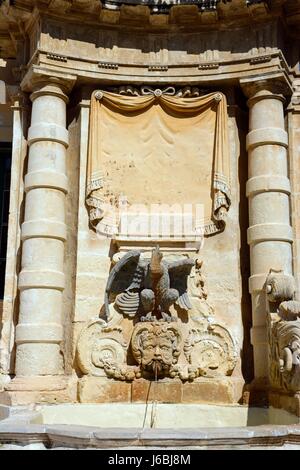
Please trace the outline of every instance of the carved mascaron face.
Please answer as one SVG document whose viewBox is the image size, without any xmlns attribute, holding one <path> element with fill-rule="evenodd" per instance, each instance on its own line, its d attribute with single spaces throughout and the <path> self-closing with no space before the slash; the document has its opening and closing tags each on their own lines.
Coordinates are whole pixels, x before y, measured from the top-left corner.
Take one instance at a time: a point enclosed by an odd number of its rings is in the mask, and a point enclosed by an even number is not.
<svg viewBox="0 0 300 470">
<path fill-rule="evenodd" d="M 180 350 L 181 337 L 178 329 L 173 325 L 162 323 L 150 323 L 138 324 L 133 335 L 132 346 L 133 354 L 136 360 L 140 365 L 142 369 L 150 371 L 159 375 L 163 372 L 167 372 L 173 364 L 177 363 Z"/>
</svg>

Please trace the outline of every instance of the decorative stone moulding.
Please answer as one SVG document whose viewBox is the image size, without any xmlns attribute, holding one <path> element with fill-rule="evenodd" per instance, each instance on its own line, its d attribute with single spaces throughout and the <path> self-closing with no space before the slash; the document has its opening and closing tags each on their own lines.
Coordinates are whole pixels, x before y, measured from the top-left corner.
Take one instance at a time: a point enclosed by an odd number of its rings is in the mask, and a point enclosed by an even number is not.
<svg viewBox="0 0 300 470">
<path fill-rule="evenodd" d="M 168 70 L 168 65 L 149 65 L 148 67 L 148 71 L 155 72 L 159 71 L 162 72 L 167 72 Z"/>
<path fill-rule="evenodd" d="M 201 269 L 203 264 L 198 260 L 193 260 L 184 255 L 171 256 L 172 262 L 165 256 L 164 258 L 156 247 L 150 258 L 143 258 L 135 264 L 134 273 L 130 272 L 133 260 L 139 258 L 137 251 L 128 253 L 119 259 L 112 270 L 107 283 L 105 303 L 106 319 L 93 320 L 86 325 L 80 335 L 77 346 L 77 361 L 80 369 L 85 375 L 108 377 L 117 380 L 130 381 L 143 377 L 149 380 L 157 380 L 165 377 L 178 378 L 183 381 L 191 381 L 200 376 L 210 378 L 223 377 L 232 373 L 237 362 L 237 352 L 236 345 L 229 331 L 223 326 L 217 323 L 214 318 L 214 310 L 207 300 L 204 278 Z M 171 269 L 176 271 L 177 281 L 169 288 Z M 131 286 L 124 288 L 124 281 L 126 277 L 133 280 Z M 124 324 L 124 317 L 130 318 L 128 327 L 128 319 Z M 145 281 L 148 287 L 144 289 Z"/>
<path fill-rule="evenodd" d="M 270 380 L 272 386 L 276 389 L 292 392 L 300 392 L 300 301 L 294 300 L 295 290 L 295 282 L 293 277 L 285 275 L 282 271 L 270 271 L 266 281 L 265 289 L 269 308 L 268 315 L 269 366 Z"/>
<path fill-rule="evenodd" d="M 200 63 L 198 67 L 200 69 L 205 70 L 218 69 L 220 65 L 218 62 L 212 62 L 208 63 Z"/>
<path fill-rule="evenodd" d="M 177 5 L 196 5 L 200 11 L 212 11 L 216 10 L 218 4 L 221 2 L 224 3 L 232 1 L 230 0 L 168 0 L 161 2 L 158 0 L 104 0 L 102 3 L 104 8 L 111 9 L 117 9 L 124 5 L 144 5 L 148 6 L 153 13 L 159 13 L 168 12 L 171 7 Z"/>
<path fill-rule="evenodd" d="M 209 90 L 191 86 L 186 86 L 182 88 L 176 88 L 172 86 L 168 86 L 164 88 L 155 88 L 150 86 L 144 85 L 139 88 L 128 85 L 124 86 L 110 88 L 112 92 L 122 95 L 131 96 L 144 96 L 149 95 L 160 96 L 164 95 L 168 96 L 175 96 L 181 98 L 187 98 L 198 97 L 205 94 L 209 92 Z M 104 94 L 100 92 L 102 91 L 97 91 L 95 95 L 96 99 L 102 99 Z"/>
<path fill-rule="evenodd" d="M 47 59 L 63 62 L 67 62 L 68 61 L 67 57 L 62 55 L 50 53 L 48 53 L 46 57 L 47 57 Z"/>
<path fill-rule="evenodd" d="M 258 64 L 267 62 L 271 61 L 272 57 L 271 55 L 260 55 L 262 56 L 257 56 L 250 59 L 250 61 L 249 61 L 251 65 L 256 64 Z"/>
<path fill-rule="evenodd" d="M 98 67 L 103 69 L 118 70 L 119 66 L 117 63 L 105 62 L 99 62 L 98 65 Z"/>
</svg>

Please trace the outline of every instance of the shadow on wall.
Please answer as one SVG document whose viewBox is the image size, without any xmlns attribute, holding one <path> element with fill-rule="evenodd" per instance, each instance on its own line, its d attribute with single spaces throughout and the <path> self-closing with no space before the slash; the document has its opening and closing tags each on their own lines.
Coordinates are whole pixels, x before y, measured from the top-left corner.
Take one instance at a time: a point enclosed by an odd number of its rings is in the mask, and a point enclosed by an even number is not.
<svg viewBox="0 0 300 470">
<path fill-rule="evenodd" d="M 1 338 L 2 324 L 3 308 L 3 302 L 4 301 L 0 300 L 0 336 Z"/>
<path fill-rule="evenodd" d="M 77 29 L 72 25 L 47 19 L 42 26 L 45 44 L 49 50 L 48 42 L 52 40 L 62 40 L 65 44 L 68 40 L 76 42 L 76 50 L 88 43 L 94 45 L 96 49 L 101 49 L 101 60 L 108 60 L 115 54 L 115 48 L 124 49 L 124 53 L 131 50 L 132 54 L 136 50 L 142 53 L 158 55 L 163 60 L 168 51 L 175 51 L 183 53 L 187 56 L 199 55 L 202 60 L 216 60 L 215 51 L 222 53 L 229 57 L 233 54 L 247 54 L 254 50 L 264 53 L 269 53 L 271 49 L 281 49 L 288 54 L 288 46 L 283 45 L 282 37 L 284 33 L 278 20 L 274 19 L 266 24 L 258 24 L 219 31 L 214 30 L 197 33 L 191 37 L 191 33 L 185 34 L 181 32 L 177 34 L 146 34 L 144 29 L 139 30 L 135 28 L 131 35 L 127 28 L 123 30 L 99 30 L 99 26 L 92 27 L 81 25 Z M 74 45 L 70 45 L 70 51 L 74 51 Z M 67 53 L 67 48 L 60 53 Z"/>
<path fill-rule="evenodd" d="M 6 91 L 5 82 L 2 80 L 0 80 L 0 105 L 6 104 Z"/>
<path fill-rule="evenodd" d="M 242 372 L 246 385 L 252 381 L 254 376 L 253 349 L 251 342 L 250 334 L 252 326 L 252 320 L 251 297 L 249 293 L 248 282 L 250 274 L 250 256 L 249 247 L 247 243 L 247 229 L 249 225 L 248 205 L 248 201 L 246 197 L 246 184 L 248 177 L 248 160 L 246 148 L 246 137 L 248 130 L 248 115 L 246 101 L 240 90 L 236 88 L 235 93 L 236 93 L 235 100 L 238 105 L 238 113 L 236 116 L 240 145 L 238 161 L 238 172 L 240 188 L 239 206 L 240 238 L 240 272 L 242 288 L 241 307 L 242 319 L 244 335 L 243 344 L 241 355 L 242 367 Z"/>
</svg>

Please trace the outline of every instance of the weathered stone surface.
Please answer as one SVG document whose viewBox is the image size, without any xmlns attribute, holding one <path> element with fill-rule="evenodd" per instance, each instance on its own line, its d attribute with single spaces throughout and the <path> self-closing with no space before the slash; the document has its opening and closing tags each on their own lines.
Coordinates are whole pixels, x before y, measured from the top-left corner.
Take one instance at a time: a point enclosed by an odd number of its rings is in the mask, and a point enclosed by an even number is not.
<svg viewBox="0 0 300 470">
<path fill-rule="evenodd" d="M 183 384 L 182 389 L 182 403 L 234 403 L 234 396 L 232 383 L 227 379 L 218 381 L 214 380 L 206 381 L 202 379 L 197 379 L 197 382 L 193 383 L 187 383 Z"/>
<path fill-rule="evenodd" d="M 112 380 L 103 379 L 95 377 L 87 376 L 79 380 L 79 399 L 81 403 L 93 403 L 126 402 L 130 402 L 131 398 L 131 383 L 125 382 L 119 382 Z"/>
<path fill-rule="evenodd" d="M 175 381 L 165 380 L 156 382 L 154 381 L 149 382 L 149 381 L 142 379 L 138 379 L 132 383 L 132 402 L 140 402 L 144 403 L 149 402 L 156 401 L 159 403 L 180 403 L 182 394 L 182 385 L 180 381 L 176 380 Z"/>
</svg>

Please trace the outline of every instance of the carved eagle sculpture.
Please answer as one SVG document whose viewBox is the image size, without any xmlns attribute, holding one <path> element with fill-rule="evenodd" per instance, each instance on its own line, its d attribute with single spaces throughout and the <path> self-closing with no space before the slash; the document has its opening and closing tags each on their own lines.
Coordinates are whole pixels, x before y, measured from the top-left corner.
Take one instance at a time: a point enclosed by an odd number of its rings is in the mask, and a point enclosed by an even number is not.
<svg viewBox="0 0 300 470">
<path fill-rule="evenodd" d="M 187 278 L 194 264 L 193 260 L 186 258 L 172 262 L 165 261 L 159 247 L 156 247 L 152 252 L 151 259 L 141 259 L 141 251 L 130 251 L 119 261 L 116 264 L 111 271 L 107 283 L 105 295 L 105 306 L 106 318 L 109 318 L 109 300 L 112 293 L 115 297 L 115 304 L 120 311 L 125 315 L 132 318 L 139 314 L 142 321 L 154 321 L 160 319 L 167 321 L 173 320 L 169 312 L 170 306 L 176 303 L 181 309 L 186 310 L 193 308 L 187 293 Z"/>
</svg>

